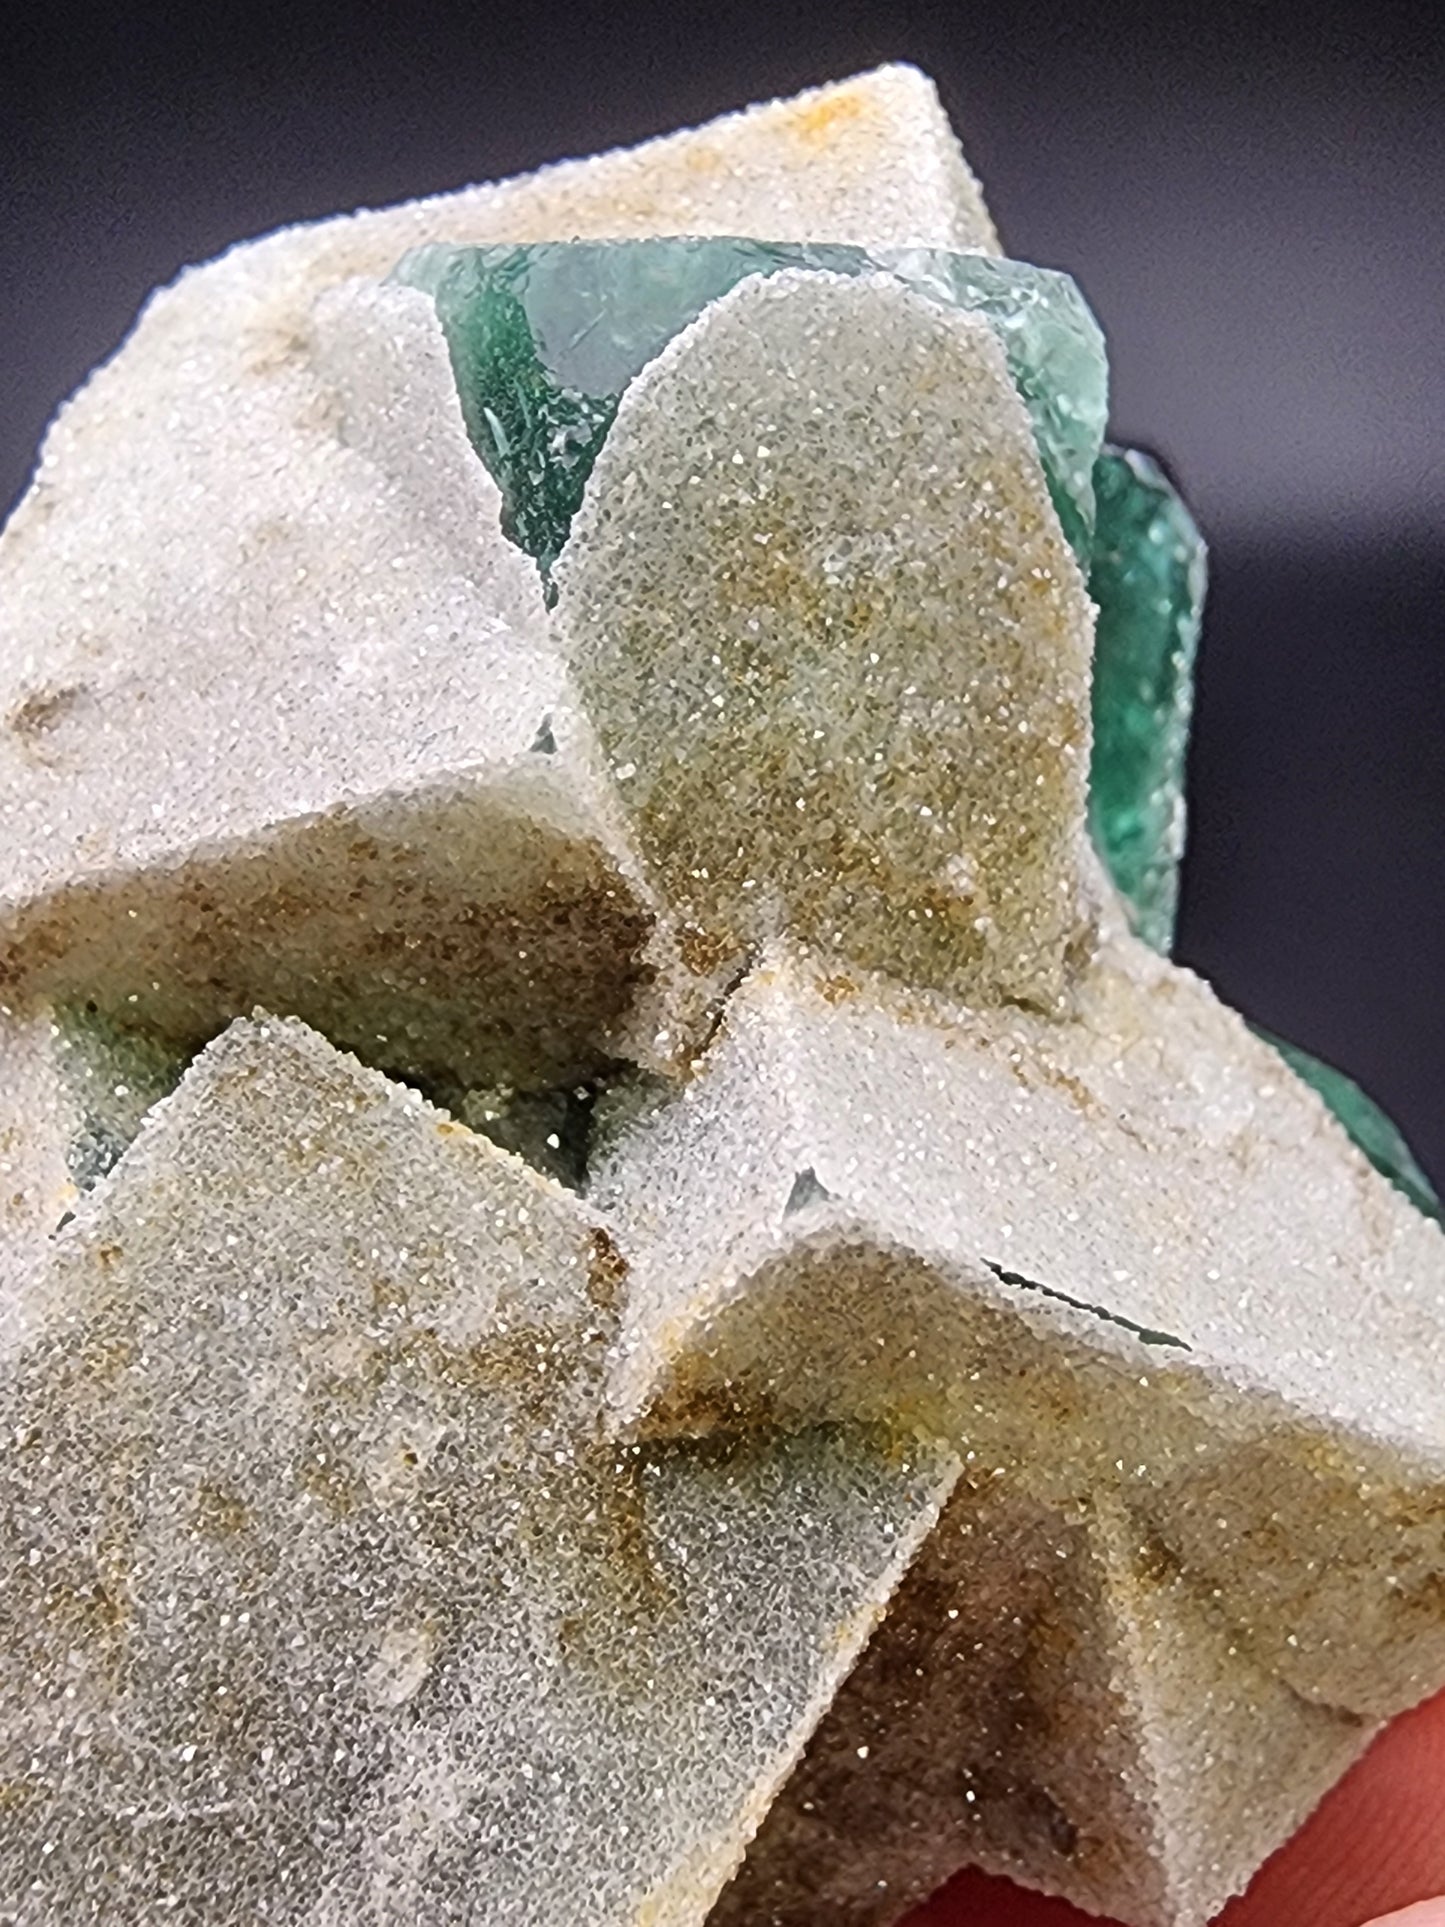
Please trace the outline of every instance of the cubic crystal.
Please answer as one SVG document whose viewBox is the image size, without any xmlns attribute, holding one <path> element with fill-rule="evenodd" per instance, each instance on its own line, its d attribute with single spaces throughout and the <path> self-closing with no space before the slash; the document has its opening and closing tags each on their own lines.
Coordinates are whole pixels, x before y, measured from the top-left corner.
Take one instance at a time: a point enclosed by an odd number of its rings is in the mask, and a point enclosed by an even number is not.
<svg viewBox="0 0 1445 1927">
<path fill-rule="evenodd" d="M 1106 377 L 1097 329 L 1069 280 L 1004 260 L 977 188 L 923 76 L 894 68 L 592 162 L 272 237 L 182 278 L 61 416 L 0 552 L 7 640 L 0 687 L 0 1522 L 0 1919 L 382 1927 L 458 1918 L 631 1927 L 883 1927 L 964 1863 L 991 1868 L 1141 1927 L 1202 1927 L 1392 1715 L 1445 1683 L 1445 1242 L 1424 1174 L 1357 1086 L 1250 1029 L 1169 958 L 1203 545 L 1156 465 L 1102 443 Z"/>
<path fill-rule="evenodd" d="M 703 1917 L 817 1714 L 841 1681 L 955 1477 L 950 1453 L 922 1445 L 906 1456 L 865 1428 L 817 1428 L 777 1440 L 630 1448 L 598 1438 L 595 1391 L 626 1270 L 598 1215 L 527 1167 L 291 1023 L 238 1024 L 204 1054 L 116 1172 L 55 1243 L 42 1323 L 1 1390 L 0 1528 L 8 1580 L 0 1610 L 5 1712 L 0 1761 L 12 1823 L 0 1829 L 0 1897 L 17 1919 L 58 1921 L 91 1913 L 102 1881 L 106 1920 L 401 1920 L 468 1908 L 483 1889 L 490 1918 L 684 1921 Z"/>
</svg>

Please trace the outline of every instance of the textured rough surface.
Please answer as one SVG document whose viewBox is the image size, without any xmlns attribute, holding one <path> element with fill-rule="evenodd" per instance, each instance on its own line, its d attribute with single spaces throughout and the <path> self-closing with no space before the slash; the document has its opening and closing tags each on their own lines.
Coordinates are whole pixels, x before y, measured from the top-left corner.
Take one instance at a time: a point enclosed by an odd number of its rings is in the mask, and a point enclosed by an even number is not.
<svg viewBox="0 0 1445 1927">
<path fill-rule="evenodd" d="M 3 1766 L 11 1824 L 0 1830 L 0 1908 L 15 1921 L 199 1919 L 442 1921 L 485 1886 L 489 1919 L 676 1922 L 700 1917 L 953 1481 L 945 1450 L 899 1450 L 855 1427 L 714 1445 L 627 1446 L 600 1440 L 591 1415 L 621 1272 L 603 1223 L 569 1194 L 293 1024 L 239 1024 L 201 1058 L 103 1190 L 57 1241 L 39 1328 L 0 1391 L 4 1433 Z"/>
<path fill-rule="evenodd" d="M 487 983 L 523 948 L 533 968 L 481 1012 L 471 1055 L 478 1079 L 517 1072 L 490 1047 L 498 1031 L 596 1025 L 637 937 L 636 912 L 570 774 L 539 800 L 524 758 L 558 696 L 534 570 L 500 535 L 496 487 L 468 449 L 441 333 L 422 295 L 375 286 L 418 243 L 767 230 L 774 238 L 998 249 L 995 235 L 929 83 L 911 68 L 890 69 L 635 150 L 425 202 L 287 231 L 235 250 L 154 297 L 122 355 L 94 375 L 47 436 L 34 486 L 0 543 L 0 601 L 7 643 L 0 675 L 0 827 L 8 857 L 0 898 L 0 995 L 98 996 L 121 1010 L 137 995 L 193 1045 L 257 999 L 297 1011 L 373 1061 L 424 1073 L 467 1016 L 445 986 Z M 595 920 L 613 927 L 613 955 L 570 938 Z M 604 979 L 576 1003 L 569 987 L 590 971 Z M 575 1033 L 556 1057 L 588 1055 Z M 467 862 L 466 837 L 493 860 Z"/>
<path fill-rule="evenodd" d="M 713 1927 L 878 1927 L 927 1894 L 965 1861 L 1066 1896 L 1089 1909 L 1138 1921 L 1204 1920 L 1299 1821 L 1372 1736 L 1372 1724 L 1308 1702 L 1248 1660 L 1170 1563 L 1104 1498 L 1064 1515 L 997 1480 L 992 1468 L 967 1476 L 856 1672 L 840 1694 L 717 1909 Z"/>
<path fill-rule="evenodd" d="M 0 1010 L 0 1357 L 21 1341 L 34 1319 L 34 1278 L 47 1259 L 50 1237 L 82 1194 L 103 1178 L 135 1135 L 147 1110 L 173 1087 L 185 1065 L 170 1047 L 142 1030 L 124 1028 L 82 1006 L 38 1006 L 22 1014 Z"/>
<path fill-rule="evenodd" d="M 572 666 L 649 875 L 694 931 L 696 949 L 720 965 L 784 930 L 834 957 L 965 993 L 1004 994 L 1056 1009 L 1065 997 L 1069 952 L 1086 942 L 1090 911 L 1082 860 L 1092 608 L 1044 485 L 1028 419 L 987 323 L 920 299 L 890 280 L 788 272 L 743 283 L 671 343 L 627 390 L 558 572 L 558 619 Z"/>
<path fill-rule="evenodd" d="M 0 799 L 9 856 L 0 911 L 0 982 L 11 997 L 83 998 L 195 1046 L 259 998 L 299 1012 L 374 1061 L 407 1071 L 564 1075 L 594 1053 L 650 926 L 564 736 L 565 679 L 543 633 L 540 596 L 528 565 L 496 532 L 496 492 L 465 441 L 443 346 L 427 302 L 399 288 L 342 294 L 318 311 L 317 359 L 339 370 L 330 398 L 304 362 L 286 383 L 248 383 L 236 409 L 222 368 L 162 439 L 134 427 L 162 403 L 144 360 L 104 372 L 122 388 L 115 417 L 78 403 L 53 435 L 39 483 L 0 547 L 0 585 L 22 649 L 7 661 L 22 680 L 0 740 Z M 44 610 L 76 610 L 39 645 Z"/>
<path fill-rule="evenodd" d="M 927 81 L 895 67 L 596 161 L 273 236 L 181 278 L 61 416 L 0 552 L 0 1640 L 0 1922 L 552 1927 L 880 1927 L 969 1861 L 1146 1927 L 1202 1927 L 1390 1715 L 1445 1682 L 1445 1241 L 1404 1144 L 1352 1085 L 1272 1048 L 1167 959 L 1201 550 L 1183 507 L 1144 458 L 1099 450 L 1105 375 L 1095 326 L 1066 278 L 1007 262 Z M 480 262 L 504 263 L 511 332 L 495 353 Z"/>
<path fill-rule="evenodd" d="M 705 1067 L 682 1098 L 623 1134 L 593 1174 L 594 1195 L 612 1204 L 634 1265 L 611 1388 L 619 1419 L 666 1433 L 754 1414 L 904 1416 L 930 1433 L 1003 1455 L 1011 1474 L 1060 1505 L 1117 1486 L 1267 1660 L 1304 1693 L 1366 1714 L 1396 1711 L 1445 1671 L 1445 1622 L 1433 1605 L 1445 1564 L 1437 1510 L 1445 1494 L 1445 1416 L 1437 1392 L 1445 1357 L 1441 1233 L 1368 1168 L 1317 1099 L 1194 980 L 1125 937 L 1089 978 L 1077 1019 L 1063 1024 L 1010 1009 L 958 1013 L 906 994 L 779 964 L 737 993 Z M 1168 1158 L 1172 1192 L 1161 1210 L 1158 1172 Z M 1088 1182 L 1102 1160 L 1111 1174 L 1107 1191 Z"/>
<path fill-rule="evenodd" d="M 1363 1167 L 1342 1184 L 1343 1139 L 1321 1106 L 1199 986 L 1123 939 L 1071 1023 L 933 1011 L 863 985 L 776 967 L 734 997 L 724 1031 L 686 1098 L 622 1135 L 594 1179 L 636 1261 L 613 1378 L 620 1414 L 662 1434 L 845 1416 L 902 1419 L 955 1444 L 969 1471 L 950 1514 L 968 1549 L 932 1546 L 751 1855 L 725 1921 L 888 1920 L 967 1858 L 1135 1922 L 1206 1921 L 1362 1748 L 1380 1717 L 1418 1698 L 1445 1671 L 1445 1626 L 1435 1605 L 1444 1574 L 1445 1433 L 1436 1389 L 1445 1355 L 1445 1305 L 1417 1299 L 1418 1280 L 1439 1277 L 1438 1233 Z M 1005 1605 L 1021 1616 L 1010 1640 L 987 1624 Z M 1172 1190 L 1161 1212 L 1157 1172 L 1167 1157 Z M 1084 1173 L 1102 1161 L 1111 1179 L 1102 1192 Z"/>
</svg>

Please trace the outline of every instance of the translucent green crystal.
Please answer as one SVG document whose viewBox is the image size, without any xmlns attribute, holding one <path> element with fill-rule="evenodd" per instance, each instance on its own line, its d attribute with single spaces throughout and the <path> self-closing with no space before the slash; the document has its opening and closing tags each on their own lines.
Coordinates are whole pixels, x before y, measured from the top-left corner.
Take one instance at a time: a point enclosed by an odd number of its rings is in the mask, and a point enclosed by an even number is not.
<svg viewBox="0 0 1445 1927">
<path fill-rule="evenodd" d="M 1015 262 L 935 250 L 681 238 L 477 247 L 429 245 L 406 256 L 393 278 L 431 293 L 447 339 L 469 437 L 503 491 L 503 530 L 548 571 L 565 541 L 592 467 L 628 383 L 702 310 L 749 276 L 801 269 L 851 275 L 886 272 L 927 298 L 979 314 L 995 328 L 1016 386 L 1030 413 L 1050 492 L 1069 540 L 1086 567 L 1094 528 L 1093 471 L 1107 412 L 1107 374 L 1101 330 L 1068 276 Z"/>
<path fill-rule="evenodd" d="M 1398 1128 L 1375 1101 L 1345 1073 L 1256 1025 L 1255 1033 L 1274 1048 L 1298 1077 L 1314 1089 L 1372 1165 L 1428 1216 L 1442 1220 L 1441 1201 Z"/>
<path fill-rule="evenodd" d="M 1192 699 L 1192 667 L 1200 630 L 1206 579 L 1206 547 L 1189 512 L 1154 460 L 1136 451 L 1106 446 L 1094 468 L 1096 523 L 1089 588 L 1098 609 L 1092 701 L 1093 745 L 1090 779 L 1090 823 L 1094 840 L 1127 904 L 1136 933 L 1165 955 L 1172 947 L 1184 837 L 1184 769 Z"/>
</svg>

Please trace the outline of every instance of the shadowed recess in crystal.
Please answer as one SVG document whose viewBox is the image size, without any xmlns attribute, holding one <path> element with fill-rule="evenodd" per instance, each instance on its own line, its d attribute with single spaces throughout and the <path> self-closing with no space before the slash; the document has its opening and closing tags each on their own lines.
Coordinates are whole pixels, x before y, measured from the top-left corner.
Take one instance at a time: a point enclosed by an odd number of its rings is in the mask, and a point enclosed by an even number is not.
<svg viewBox="0 0 1445 1927">
<path fill-rule="evenodd" d="M 58 1066 L 74 1112 L 74 1124 L 65 1152 L 68 1171 L 78 1190 L 89 1190 L 112 1169 L 137 1134 L 146 1112 L 175 1088 L 187 1066 L 190 1055 L 142 1030 L 129 1029 L 90 1005 L 61 1005 L 54 1016 Z"/>
<path fill-rule="evenodd" d="M 1437 1221 L 1445 1221 L 1440 1199 L 1397 1126 L 1374 1100 L 1345 1073 L 1257 1025 L 1250 1028 L 1277 1051 L 1292 1071 L 1319 1095 L 1366 1159 L 1422 1212 Z"/>
<path fill-rule="evenodd" d="M 1184 776 L 1192 697 L 1192 674 L 1206 587 L 1206 546 L 1188 510 L 1153 458 L 1137 451 L 1106 446 L 1093 469 L 1096 521 L 1089 589 L 1097 608 L 1092 705 L 1093 736 L 1089 812 L 1093 838 L 1125 900 L 1137 935 L 1165 955 L 1172 949 L 1185 830 Z"/>
<path fill-rule="evenodd" d="M 1093 471 L 1107 410 L 1107 373 L 1102 333 L 1076 285 L 1066 275 L 1016 262 L 931 249 L 683 238 L 479 247 L 428 245 L 405 256 L 392 278 L 432 294 L 448 344 L 469 436 L 503 492 L 503 530 L 548 572 L 563 543 L 626 385 L 702 310 L 749 276 L 802 269 L 852 276 L 886 272 L 930 300 L 978 313 L 990 323 L 1004 349 L 1013 381 L 1031 416 L 1039 453 L 1065 534 L 1086 567 L 1094 528 Z"/>
</svg>

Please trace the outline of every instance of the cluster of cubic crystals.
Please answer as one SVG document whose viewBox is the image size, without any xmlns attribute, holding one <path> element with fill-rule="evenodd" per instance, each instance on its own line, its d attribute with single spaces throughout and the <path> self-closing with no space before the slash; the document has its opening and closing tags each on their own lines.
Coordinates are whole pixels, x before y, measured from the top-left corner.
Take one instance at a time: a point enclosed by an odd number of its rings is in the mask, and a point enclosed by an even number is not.
<svg viewBox="0 0 1445 1927">
<path fill-rule="evenodd" d="M 884 1927 L 965 1863 L 1000 1871 L 1141 1927 L 1196 1927 L 1240 1887 L 1389 1717 L 1445 1681 L 1445 1253 L 1432 1194 L 1396 1133 L 1347 1079 L 1259 1036 L 1169 960 L 1203 546 L 1156 464 L 1106 445 L 1103 343 L 1069 280 L 1003 259 L 927 81 L 898 67 L 593 162 L 270 237 L 182 278 L 60 417 L 1 548 L 0 811 L 8 853 L 0 917 L 0 1920 L 234 1923 L 588 1922 L 591 1927 Z"/>
</svg>

